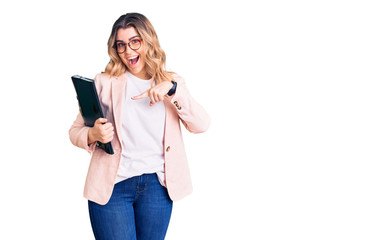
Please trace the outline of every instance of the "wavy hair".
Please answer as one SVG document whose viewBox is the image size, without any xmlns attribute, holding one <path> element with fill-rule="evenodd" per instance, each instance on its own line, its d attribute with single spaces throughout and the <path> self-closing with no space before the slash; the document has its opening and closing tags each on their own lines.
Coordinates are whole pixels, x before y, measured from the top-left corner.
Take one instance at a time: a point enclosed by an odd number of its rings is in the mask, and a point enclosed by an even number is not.
<svg viewBox="0 0 376 240">
<path fill-rule="evenodd" d="M 117 51 L 113 48 L 118 30 L 123 28 L 134 27 L 135 29 L 141 37 L 145 55 L 145 69 L 148 75 L 149 75 L 158 83 L 166 80 L 170 81 L 173 80 L 172 73 L 167 71 L 165 65 L 166 59 L 166 55 L 160 46 L 156 32 L 150 22 L 144 15 L 137 13 L 127 13 L 127 14 L 120 16 L 118 20 L 114 23 L 108 42 L 108 53 L 110 57 L 110 60 L 105 69 L 105 72 L 112 76 L 118 76 L 124 73 L 127 69 L 126 65 L 122 61 L 118 55 Z"/>
</svg>

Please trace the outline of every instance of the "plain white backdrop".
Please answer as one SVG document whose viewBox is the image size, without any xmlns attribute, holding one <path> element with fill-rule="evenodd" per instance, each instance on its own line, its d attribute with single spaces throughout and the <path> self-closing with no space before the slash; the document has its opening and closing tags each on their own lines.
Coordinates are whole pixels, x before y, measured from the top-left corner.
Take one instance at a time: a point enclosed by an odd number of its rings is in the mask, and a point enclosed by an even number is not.
<svg viewBox="0 0 376 240">
<path fill-rule="evenodd" d="M 70 144 L 68 131 L 78 112 L 78 106 L 70 76 L 76 74 L 91 77 L 104 70 L 108 60 L 106 45 L 113 23 L 119 16 L 128 12 L 140 12 L 148 17 L 157 31 L 161 45 L 167 55 L 167 68 L 183 76 L 193 97 L 205 107 L 213 121 L 207 133 L 196 135 L 183 131 L 194 187 L 193 194 L 175 204 L 166 240 L 214 239 L 291 240 L 376 239 L 376 173 L 376 115 L 375 111 L 376 95 L 375 68 L 376 60 L 375 7 L 372 1 L 300 1 L 296 0 L 230 1 L 21 1 L 0 4 L 1 42 L 0 46 L 1 72 L 1 119 L 0 216 L 1 224 L 0 239 L 93 239 L 86 202 L 82 195 L 90 154 Z"/>
</svg>

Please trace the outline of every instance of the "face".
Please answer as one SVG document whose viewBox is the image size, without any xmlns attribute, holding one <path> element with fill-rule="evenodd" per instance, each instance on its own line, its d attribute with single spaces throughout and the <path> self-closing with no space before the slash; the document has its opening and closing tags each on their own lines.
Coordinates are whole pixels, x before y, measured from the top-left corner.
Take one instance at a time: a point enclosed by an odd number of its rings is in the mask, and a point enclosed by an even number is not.
<svg viewBox="0 0 376 240">
<path fill-rule="evenodd" d="M 137 43 L 137 40 L 140 40 L 141 38 L 137 32 L 134 27 L 129 27 L 125 29 L 123 28 L 118 30 L 116 36 L 115 41 L 122 41 L 123 43 L 116 42 L 121 45 L 118 46 L 124 46 L 125 42 L 125 51 L 122 53 L 118 53 L 118 54 L 122 61 L 126 66 L 129 72 L 135 76 L 142 79 L 146 80 L 151 78 L 146 72 L 145 65 L 145 58 L 143 44 L 142 40 L 141 43 L 140 49 L 134 50 L 129 47 L 129 42 L 133 43 Z"/>
</svg>

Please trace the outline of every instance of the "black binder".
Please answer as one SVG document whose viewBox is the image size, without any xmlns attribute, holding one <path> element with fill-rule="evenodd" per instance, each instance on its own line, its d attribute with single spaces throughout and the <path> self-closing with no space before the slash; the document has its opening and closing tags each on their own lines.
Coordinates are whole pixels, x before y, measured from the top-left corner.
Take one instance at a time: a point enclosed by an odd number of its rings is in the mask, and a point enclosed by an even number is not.
<svg viewBox="0 0 376 240">
<path fill-rule="evenodd" d="M 96 89 L 94 80 L 77 75 L 71 77 L 77 94 L 77 98 L 79 103 L 80 111 L 85 123 L 85 126 L 93 127 L 95 122 L 99 118 L 105 118 L 101 107 Z M 114 154 L 111 142 L 105 144 L 98 141 L 97 146 L 102 149 L 109 154 Z"/>
</svg>

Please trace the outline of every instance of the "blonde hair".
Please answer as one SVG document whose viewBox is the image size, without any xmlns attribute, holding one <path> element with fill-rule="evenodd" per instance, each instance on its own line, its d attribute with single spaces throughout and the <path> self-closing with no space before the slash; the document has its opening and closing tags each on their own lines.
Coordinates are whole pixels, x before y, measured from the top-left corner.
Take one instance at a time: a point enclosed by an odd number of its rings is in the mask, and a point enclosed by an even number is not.
<svg viewBox="0 0 376 240">
<path fill-rule="evenodd" d="M 105 69 L 105 72 L 111 76 L 119 76 L 125 72 L 126 72 L 127 68 L 118 55 L 117 51 L 113 47 L 115 42 L 118 29 L 124 29 L 130 27 L 134 27 L 142 39 L 145 56 L 145 69 L 148 75 L 158 83 L 168 80 L 169 81 L 173 80 L 172 72 L 166 71 L 165 63 L 166 61 L 166 55 L 160 46 L 157 35 L 151 23 L 144 15 L 137 13 L 127 13 L 127 14 L 120 16 L 118 20 L 114 24 L 108 42 L 108 53 L 110 57 L 110 60 Z"/>
</svg>

